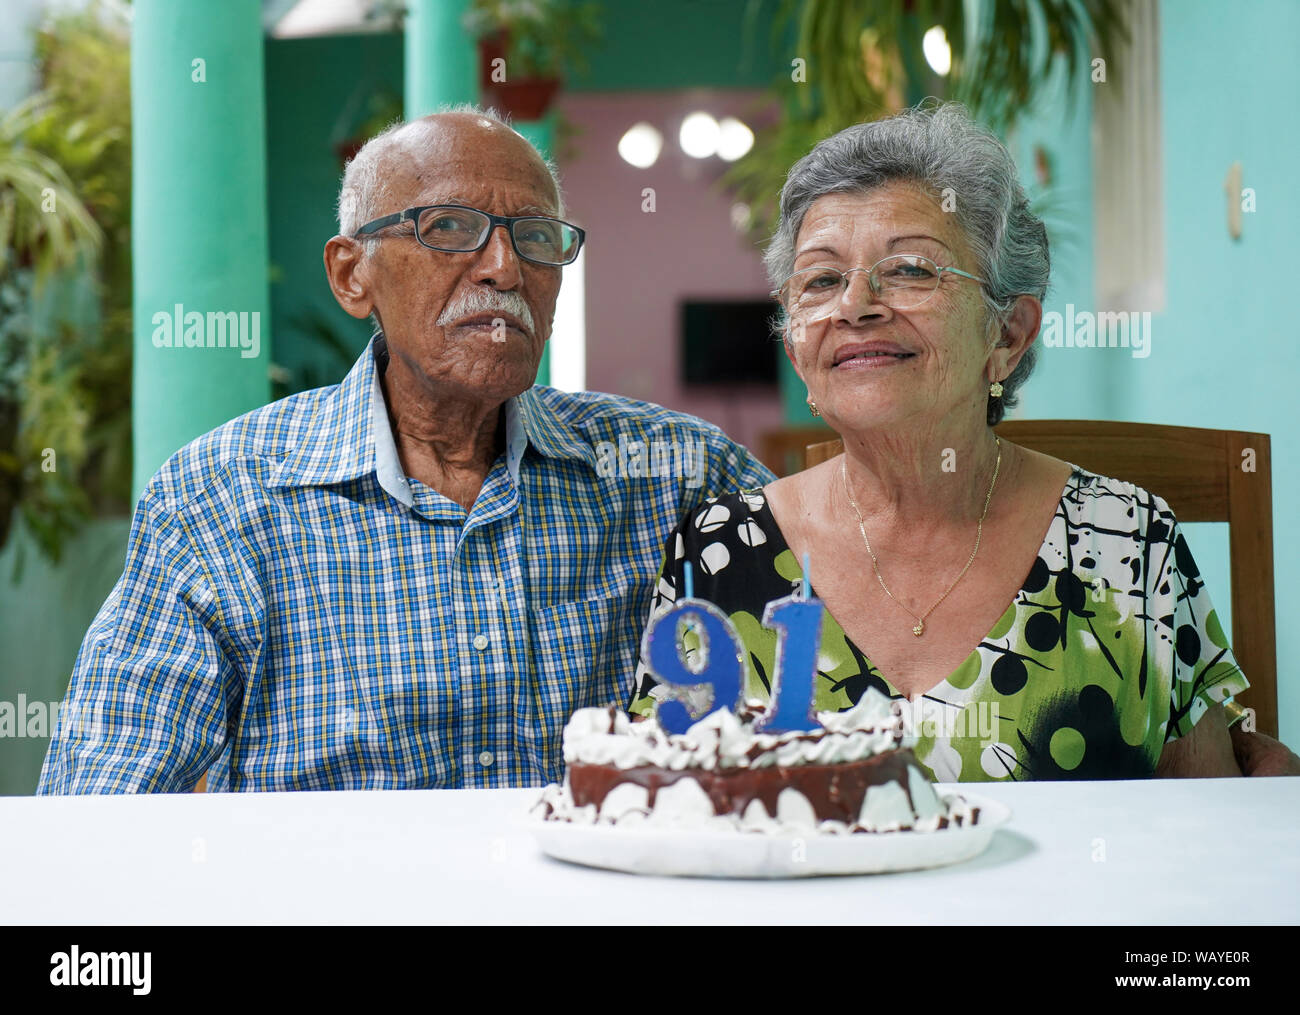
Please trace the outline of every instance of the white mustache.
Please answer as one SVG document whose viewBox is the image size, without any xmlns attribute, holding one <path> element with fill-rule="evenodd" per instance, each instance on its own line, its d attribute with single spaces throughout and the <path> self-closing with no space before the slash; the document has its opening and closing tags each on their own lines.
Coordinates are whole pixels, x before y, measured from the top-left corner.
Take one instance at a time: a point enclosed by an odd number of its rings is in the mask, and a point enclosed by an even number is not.
<svg viewBox="0 0 1300 1015">
<path fill-rule="evenodd" d="M 444 308 L 436 322 L 437 326 L 445 326 L 463 318 L 484 313 L 505 313 L 517 318 L 529 332 L 535 333 L 535 324 L 528 304 L 517 292 L 475 288 L 457 297 L 453 297 Z"/>
</svg>

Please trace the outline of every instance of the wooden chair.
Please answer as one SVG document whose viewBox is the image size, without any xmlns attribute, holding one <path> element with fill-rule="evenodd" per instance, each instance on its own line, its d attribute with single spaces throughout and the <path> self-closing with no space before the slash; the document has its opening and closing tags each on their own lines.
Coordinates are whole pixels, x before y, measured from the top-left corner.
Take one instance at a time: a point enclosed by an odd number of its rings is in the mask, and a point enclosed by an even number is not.
<svg viewBox="0 0 1300 1015">
<path fill-rule="evenodd" d="M 805 455 L 808 448 L 816 443 L 834 438 L 834 431 L 824 425 L 808 425 L 787 427 L 762 433 L 759 438 L 757 453 L 758 459 L 780 477 L 800 471 L 804 466 Z"/>
<path fill-rule="evenodd" d="M 1056 420 L 1003 421 L 994 431 L 1010 442 L 1075 464 L 1090 471 L 1131 482 L 1165 499 L 1181 522 L 1221 521 L 1229 523 L 1231 604 L 1234 655 L 1252 686 L 1235 700 L 1256 712 L 1256 729 L 1276 738 L 1278 726 L 1273 563 L 1270 438 L 1267 434 L 1123 422 Z M 825 462 L 843 452 L 842 441 L 834 440 L 807 446 L 805 460 L 806 468 Z"/>
</svg>

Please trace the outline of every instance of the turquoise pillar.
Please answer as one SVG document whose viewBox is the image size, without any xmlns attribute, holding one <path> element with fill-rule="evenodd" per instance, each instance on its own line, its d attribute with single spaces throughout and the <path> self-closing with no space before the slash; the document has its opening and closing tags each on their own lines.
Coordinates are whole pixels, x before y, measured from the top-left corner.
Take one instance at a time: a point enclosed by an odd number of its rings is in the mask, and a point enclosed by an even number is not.
<svg viewBox="0 0 1300 1015">
<path fill-rule="evenodd" d="M 519 133 L 534 145 L 544 158 L 553 158 L 555 131 L 555 114 L 552 110 L 539 120 L 518 122 L 514 124 Z M 549 359 L 550 351 L 549 343 L 542 355 L 536 380 L 537 384 L 546 385 L 550 383 Z"/>
<path fill-rule="evenodd" d="M 464 31 L 461 20 L 471 0 L 408 0 L 408 11 L 405 23 L 405 84 L 404 107 L 407 121 L 436 111 L 439 105 L 478 101 L 477 66 L 477 51 L 474 40 Z"/>
<path fill-rule="evenodd" d="M 789 426 L 808 426 L 817 424 L 818 420 L 812 415 L 807 402 L 808 396 L 808 388 L 800 378 L 786 355 L 782 352 L 780 361 L 779 378 L 779 385 L 785 420 Z"/>
<path fill-rule="evenodd" d="M 555 134 L 555 115 L 553 111 L 546 114 L 543 119 L 532 121 L 522 121 L 514 123 L 515 129 L 535 146 L 544 158 L 554 158 L 553 154 Z"/>
<path fill-rule="evenodd" d="M 136 0 L 133 9 L 132 49 L 134 336 L 133 399 L 134 486 L 138 492 L 169 455 L 193 438 L 269 400 L 268 367 L 270 344 L 263 49 L 260 4 L 255 0 Z"/>
<path fill-rule="evenodd" d="M 471 0 L 409 0 L 405 29 L 405 85 L 404 108 L 407 121 L 425 115 L 444 105 L 480 101 L 478 82 L 478 53 L 476 41 L 463 29 L 462 18 Z M 554 114 L 539 121 L 515 123 L 514 127 L 546 157 L 550 157 L 554 142 Z M 549 349 L 544 351 L 536 383 L 549 383 Z"/>
</svg>

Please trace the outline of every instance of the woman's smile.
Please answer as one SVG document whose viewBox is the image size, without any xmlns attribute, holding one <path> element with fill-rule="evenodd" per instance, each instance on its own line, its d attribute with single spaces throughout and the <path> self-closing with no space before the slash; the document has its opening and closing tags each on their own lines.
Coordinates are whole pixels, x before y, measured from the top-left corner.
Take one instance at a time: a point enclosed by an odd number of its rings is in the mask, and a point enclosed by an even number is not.
<svg viewBox="0 0 1300 1015">
<path fill-rule="evenodd" d="M 835 353 L 832 364 L 832 370 L 848 370 L 881 369 L 899 365 L 915 357 L 914 353 L 895 343 L 879 341 L 866 343 L 854 343 L 841 346 Z"/>
</svg>

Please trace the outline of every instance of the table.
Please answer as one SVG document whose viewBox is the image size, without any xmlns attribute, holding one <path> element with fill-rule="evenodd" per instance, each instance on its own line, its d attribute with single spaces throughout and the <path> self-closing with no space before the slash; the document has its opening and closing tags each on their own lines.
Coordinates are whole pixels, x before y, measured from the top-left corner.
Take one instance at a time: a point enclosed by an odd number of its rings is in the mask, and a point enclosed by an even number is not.
<svg viewBox="0 0 1300 1015">
<path fill-rule="evenodd" d="M 963 787 L 1005 802 L 1014 813 L 982 857 L 951 868 L 888 875 L 761 882 L 641 877 L 568 865 L 541 855 L 528 830 L 527 810 L 538 790 L 499 790 L 165 795 L 128 797 L 0 798 L 0 870 L 8 871 L 0 898 L 0 922 L 21 924 L 446 923 L 671 923 L 1276 924 L 1300 922 L 1300 776 L 1296 778 L 997 784 Z"/>
</svg>

